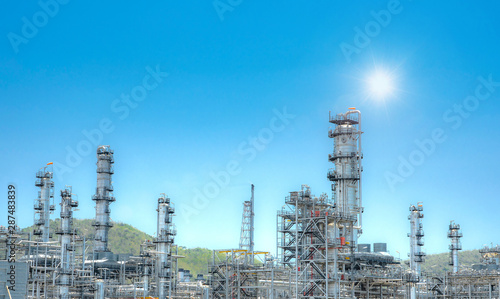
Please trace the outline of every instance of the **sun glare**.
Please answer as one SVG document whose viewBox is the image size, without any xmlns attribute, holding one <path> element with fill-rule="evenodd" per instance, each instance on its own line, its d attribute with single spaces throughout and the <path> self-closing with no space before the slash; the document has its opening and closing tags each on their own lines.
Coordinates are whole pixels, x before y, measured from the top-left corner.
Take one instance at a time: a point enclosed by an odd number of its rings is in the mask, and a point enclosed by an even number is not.
<svg viewBox="0 0 500 299">
<path fill-rule="evenodd" d="M 371 96 L 380 99 L 386 98 L 392 94 L 394 90 L 393 78 L 387 72 L 381 71 L 377 71 L 370 75 L 367 79 L 369 92 Z"/>
</svg>

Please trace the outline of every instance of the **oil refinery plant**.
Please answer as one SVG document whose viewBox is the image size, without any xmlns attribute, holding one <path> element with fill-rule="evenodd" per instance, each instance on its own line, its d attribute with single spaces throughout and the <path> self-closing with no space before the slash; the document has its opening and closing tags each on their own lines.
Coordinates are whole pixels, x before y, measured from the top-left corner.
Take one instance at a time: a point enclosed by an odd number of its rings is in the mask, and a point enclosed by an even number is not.
<svg viewBox="0 0 500 299">
<path fill-rule="evenodd" d="M 331 183 L 331 196 L 325 193 L 315 196 L 308 185 L 300 185 L 300 190 L 284 195 L 284 205 L 276 214 L 276 248 L 255 249 L 255 210 L 254 185 L 250 186 L 249 200 L 244 201 L 239 248 L 213 250 L 211 260 L 207 265 L 208 275 L 190 280 L 190 271 L 178 268 L 178 246 L 174 243 L 177 232 L 174 222 L 174 202 L 165 194 L 158 195 L 156 212 L 157 226 L 156 237 L 136 245 L 140 253 L 135 255 L 113 253 L 109 247 L 109 231 L 112 226 L 110 206 L 120 204 L 113 194 L 114 154 L 110 146 L 102 145 L 97 148 L 97 177 L 95 194 L 91 198 L 95 205 L 94 230 L 93 239 L 86 239 L 73 225 L 74 210 L 82 203 L 76 200 L 70 185 L 55 194 L 52 168 L 49 164 L 36 173 L 35 184 L 39 189 L 34 205 L 34 229 L 30 232 L 10 227 L 0 227 L 0 298 L 201 298 L 205 299 L 290 298 L 496 298 L 500 298 L 500 246 L 485 247 L 480 250 L 481 260 L 469 268 L 460 267 L 459 252 L 463 235 L 459 224 L 450 221 L 448 234 L 450 258 L 451 270 L 441 277 L 421 270 L 426 257 L 424 250 L 424 206 L 420 202 L 409 207 L 409 234 L 410 253 L 406 262 L 389 254 L 385 243 L 363 244 L 358 242 L 363 230 L 363 212 L 362 186 L 363 182 L 362 122 L 360 110 L 350 109 L 344 113 L 329 116 L 329 122 L 335 127 L 327 132 L 333 143 L 333 152 L 324 154 L 333 167 L 326 172 L 326 177 Z M 49 224 L 57 203 L 60 207 L 60 226 L 53 232 Z M 10 270 L 14 265 L 16 290 L 9 289 Z M 14 263 L 8 258 L 13 255 L 17 256 Z"/>
</svg>

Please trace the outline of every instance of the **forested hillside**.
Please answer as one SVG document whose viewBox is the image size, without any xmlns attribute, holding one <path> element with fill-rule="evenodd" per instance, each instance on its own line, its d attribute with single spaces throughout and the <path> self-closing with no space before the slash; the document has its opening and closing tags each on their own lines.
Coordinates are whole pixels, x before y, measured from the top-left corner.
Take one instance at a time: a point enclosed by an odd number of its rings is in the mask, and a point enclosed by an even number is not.
<svg viewBox="0 0 500 299">
<path fill-rule="evenodd" d="M 139 255 L 140 245 L 144 240 L 152 240 L 153 236 L 147 234 L 128 224 L 114 222 L 112 227 L 109 232 L 109 247 L 112 252 L 117 253 L 126 253 L 135 255 Z M 208 262 L 211 258 L 212 254 L 211 250 L 203 248 L 197 248 L 189 249 L 179 245 L 178 255 L 185 257 L 180 259 L 178 268 L 189 269 L 194 276 L 200 273 L 203 274 L 208 274 Z M 74 226 L 81 235 L 91 242 L 95 228 L 91 225 L 93 220 L 89 219 L 74 219 Z M 50 227 L 53 237 L 57 238 L 57 235 L 53 234 L 60 225 L 60 219 L 50 220 Z M 26 228 L 22 230 L 28 232 L 33 231 L 33 226 Z"/>
<path fill-rule="evenodd" d="M 450 254 L 448 253 L 442 253 L 429 255 L 425 258 L 425 263 L 422 264 L 422 271 L 427 272 L 432 272 L 440 275 L 444 275 L 444 273 L 451 270 L 451 266 L 449 266 Z M 469 250 L 467 251 L 459 251 L 459 262 L 462 267 L 471 267 L 472 264 L 479 263 L 481 256 L 478 250 Z"/>
</svg>

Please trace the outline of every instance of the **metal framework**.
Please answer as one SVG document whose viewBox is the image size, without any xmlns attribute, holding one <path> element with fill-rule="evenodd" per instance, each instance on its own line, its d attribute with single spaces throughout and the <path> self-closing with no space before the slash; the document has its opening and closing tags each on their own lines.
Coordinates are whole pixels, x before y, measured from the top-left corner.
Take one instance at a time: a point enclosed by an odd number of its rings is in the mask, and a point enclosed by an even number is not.
<svg viewBox="0 0 500 299">
<path fill-rule="evenodd" d="M 154 240 L 142 243 L 140 256 L 132 256 L 124 254 L 115 254 L 109 251 L 107 244 L 108 231 L 111 226 L 109 204 L 113 201 L 111 181 L 113 158 L 113 151 L 107 146 L 99 146 L 97 150 L 97 185 L 96 194 L 93 198 L 96 202 L 95 237 L 94 242 L 87 242 L 73 227 L 73 211 L 78 205 L 78 201 L 74 199 L 71 186 L 61 191 L 61 204 L 60 220 L 56 220 L 58 227 L 55 233 L 59 236 L 58 240 L 50 238 L 49 223 L 49 213 L 55 209 L 50 201 L 53 200 L 52 170 L 47 167 L 37 173 L 36 185 L 41 188 L 38 198 L 35 202 L 35 224 L 34 236 L 42 236 L 35 239 L 19 230 L 12 234 L 4 227 L 0 227 L 0 276 L 3 280 L 2 269 L 9 266 L 6 260 L 12 250 L 16 252 L 17 262 L 16 266 L 19 270 L 19 278 L 23 273 L 27 273 L 26 282 L 18 282 L 18 291 L 12 298 L 134 298 L 138 296 L 155 296 L 159 298 L 184 298 L 187 293 L 176 296 L 176 272 L 178 255 L 174 255 L 172 250 L 176 231 L 173 221 L 174 207 L 169 198 L 163 194 L 158 198 L 157 219 L 157 236 Z M 9 247 L 15 236 L 15 250 Z M 1 289 L 0 297 L 3 298 L 5 290 Z"/>
<path fill-rule="evenodd" d="M 499 270 L 500 272 L 500 246 L 498 245 L 494 246 L 492 245 L 491 247 L 485 246 L 479 250 L 479 251 L 481 255 L 481 264 L 474 267 L 474 264 L 473 267 L 476 270 L 485 270 L 483 269 L 492 270 Z"/>
<path fill-rule="evenodd" d="M 239 247 L 241 249 L 247 250 L 249 252 L 254 252 L 254 220 L 255 216 L 254 209 L 254 186 L 252 183 L 251 188 L 251 199 L 247 201 L 244 201 L 243 205 L 244 207 L 243 211 L 241 231 Z"/>
<path fill-rule="evenodd" d="M 341 298 L 493 298 L 500 299 L 500 247 L 486 247 L 480 250 L 482 256 L 480 264 L 474 264 L 471 269 L 459 268 L 458 255 L 462 235 L 459 225 L 451 222 L 449 229 L 452 271 L 441 277 L 431 277 L 419 269 L 425 255 L 422 250 L 424 233 L 422 224 L 423 208 L 421 203 L 410 206 L 410 253 L 409 271 L 380 246 L 375 252 L 370 252 L 369 246 L 358 246 L 358 239 L 362 233 L 362 188 L 361 113 L 351 108 L 347 113 L 329 116 L 329 122 L 336 127 L 327 134 L 333 141 L 333 151 L 327 159 L 334 164 L 326 176 L 332 183 L 332 198 L 323 193 L 318 197 L 313 195 L 309 186 L 303 184 L 300 190 L 291 192 L 285 199 L 285 205 L 277 214 L 277 257 L 273 258 L 268 252 L 254 251 L 254 185 L 251 186 L 251 198 L 244 203 L 239 249 L 214 250 L 208 267 L 209 275 L 207 285 L 202 276 L 195 281 L 189 281 L 190 274 L 186 274 L 187 279 L 177 278 L 178 248 L 173 244 L 176 233 L 173 218 L 175 210 L 170 198 L 162 193 L 157 202 L 157 236 L 140 244 L 140 256 L 113 254 L 108 247 L 108 234 L 111 224 L 109 204 L 114 201 L 111 179 L 113 172 L 113 152 L 109 146 L 99 146 L 97 150 L 97 183 L 96 192 L 92 199 L 96 202 L 95 236 L 90 247 L 73 227 L 73 211 L 78 205 L 70 186 L 61 191 L 61 213 L 56 234 L 60 239 L 51 238 L 49 213 L 54 212 L 52 170 L 48 165 L 37 173 L 36 185 L 40 190 L 34 205 L 35 212 L 33 237 L 16 228 L 14 234 L 0 226 L 0 284 L 7 279 L 7 256 L 16 251 L 18 275 L 26 275 L 24 281 L 18 284 L 20 292 L 12 298 L 130 298 L 154 296 L 160 298 L 222 298 L 226 299 L 267 298 L 303 298 L 318 299 Z M 6 296 L 2 286 L 0 297 Z M 13 250 L 10 242 L 16 243 Z"/>
<path fill-rule="evenodd" d="M 385 253 L 361 253 L 356 252 L 359 237 L 362 232 L 362 215 L 363 211 L 361 185 L 362 174 L 361 127 L 361 113 L 351 108 L 348 112 L 329 117 L 329 122 L 337 126 L 327 135 L 334 140 L 333 153 L 327 157 L 335 166 L 329 170 L 327 177 L 332 183 L 332 199 L 328 198 L 326 194 L 316 197 L 312 195 L 309 186 L 303 185 L 300 191 L 290 192 L 281 211 L 277 215 L 277 247 L 279 263 L 293 270 L 291 278 L 294 282 L 294 298 L 351 298 L 400 297 L 405 294 L 401 289 L 403 282 L 402 269 L 392 256 Z"/>
<path fill-rule="evenodd" d="M 291 295 L 292 291 L 292 283 L 289 279 L 291 275 L 291 270 L 275 266 L 268 252 L 251 252 L 241 249 L 230 249 L 228 250 L 214 250 L 211 263 L 209 266 L 209 283 L 211 291 L 211 298 L 218 299 L 229 299 L 236 298 L 240 299 L 255 298 L 295 298 Z M 256 266 L 248 261 L 255 259 L 259 261 Z M 260 258 L 264 255 L 264 259 Z"/>
<path fill-rule="evenodd" d="M 303 185 L 301 191 L 291 192 L 285 200 L 285 206 L 278 214 L 278 260 L 284 266 L 294 270 L 295 274 L 295 293 L 299 298 L 313 296 L 319 298 L 328 298 L 328 286 L 335 281 L 335 276 L 328 269 L 329 262 L 338 263 L 336 253 L 341 245 L 340 240 L 332 226 L 336 226 L 335 218 L 333 210 L 333 204 L 324 194 L 318 198 L 312 195 L 309 186 Z M 331 254 L 327 256 L 328 249 L 331 249 Z"/>
<path fill-rule="evenodd" d="M 303 185 L 301 191 L 290 192 L 289 196 L 285 199 L 285 205 L 282 210 L 278 211 L 277 221 L 278 231 L 278 260 L 281 265 L 292 270 L 290 280 L 294 281 L 292 289 L 295 298 L 360 298 L 380 298 L 380 296 L 391 298 L 404 297 L 404 292 L 402 288 L 404 283 L 403 271 L 400 264 L 393 257 L 386 253 L 353 252 L 351 246 L 339 235 L 337 227 L 343 223 L 341 218 L 335 214 L 334 205 L 325 195 L 318 197 L 312 195 L 310 189 L 307 185 Z"/>
<path fill-rule="evenodd" d="M 500 271 L 487 271 L 483 270 L 479 271 L 463 270 L 457 273 L 450 273 L 446 278 L 446 298 L 460 299 L 481 298 L 485 298 L 496 299 L 500 298 Z"/>
<path fill-rule="evenodd" d="M 29 273 L 25 297 L 30 298 L 73 298 L 78 293 L 82 295 L 84 291 L 89 291 L 90 274 L 84 267 L 84 244 L 73 227 L 73 209 L 79 205 L 73 198 L 71 185 L 60 191 L 61 199 L 60 225 L 54 233 L 59 236 L 59 241 L 46 239 L 50 234 L 47 229 L 50 219 L 45 218 L 46 222 L 41 226 L 35 220 L 35 225 L 41 228 L 35 228 L 33 234 L 43 236 L 35 240 L 31 240 L 31 236 L 22 240 L 17 248 L 20 256 L 19 261 L 29 264 Z M 37 185 L 43 189 L 39 194 L 39 199 L 34 207 L 36 215 L 45 214 L 43 207 L 48 207 L 52 212 L 54 209 L 53 205 L 47 205 L 47 197 L 53 200 L 53 191 L 52 172 L 45 167 L 43 172 L 37 172 Z M 40 216 L 34 218 L 41 220 Z"/>
</svg>

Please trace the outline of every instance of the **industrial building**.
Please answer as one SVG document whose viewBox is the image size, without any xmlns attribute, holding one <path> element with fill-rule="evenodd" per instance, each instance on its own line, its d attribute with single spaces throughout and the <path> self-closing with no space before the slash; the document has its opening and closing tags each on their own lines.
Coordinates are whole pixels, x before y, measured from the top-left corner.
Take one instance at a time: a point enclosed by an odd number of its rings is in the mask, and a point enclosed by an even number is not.
<svg viewBox="0 0 500 299">
<path fill-rule="evenodd" d="M 167 195 L 161 194 L 157 199 L 157 237 L 137 245 L 141 253 L 136 256 L 112 253 L 108 245 L 108 233 L 112 225 L 110 207 L 115 201 L 112 183 L 114 152 L 109 146 L 98 146 L 97 151 L 97 178 L 95 194 L 91 199 L 95 202 L 94 237 L 88 241 L 73 226 L 73 215 L 79 204 L 70 185 L 60 191 L 58 199 L 55 198 L 52 168 L 48 165 L 37 172 L 35 184 L 40 190 L 34 204 L 34 229 L 32 233 L 0 227 L 0 298 L 225 298 L 316 298 L 500 298 L 500 247 L 481 248 L 482 259 L 470 269 L 460 267 L 458 253 L 462 248 L 460 240 L 463 236 L 459 225 L 451 222 L 449 227 L 451 271 L 442 277 L 422 272 L 421 266 L 425 261 L 423 219 L 423 204 L 411 205 L 408 218 L 410 251 L 407 264 L 389 254 L 385 243 L 364 244 L 357 241 L 363 232 L 363 215 L 362 179 L 363 165 L 361 111 L 350 109 L 345 113 L 329 116 L 329 122 L 336 126 L 327 133 L 332 142 L 332 151 L 327 157 L 332 166 L 325 176 L 331 183 L 331 196 L 325 193 L 315 196 L 308 185 L 302 185 L 298 191 L 291 191 L 284 199 L 284 206 L 276 213 L 276 256 L 271 255 L 269 248 L 255 250 L 255 211 L 254 184 L 250 189 L 250 199 L 243 202 L 243 211 L 239 248 L 214 250 L 207 267 L 209 275 L 193 280 L 189 271 L 177 267 L 179 256 L 174 240 L 177 232 L 174 222 L 175 205 Z M 60 204 L 60 226 L 53 232 L 49 226 L 50 216 L 55 210 L 55 202 Z M 16 290 L 8 290 L 9 271 L 13 265 L 16 270 Z M 17 255 L 15 263 L 8 261 L 13 249 Z"/>
<path fill-rule="evenodd" d="M 15 239 L 16 267 L 16 280 L 15 289 L 9 290 L 3 285 L 0 291 L 0 298 L 135 298 L 152 296 L 162 298 L 171 298 L 177 284 L 176 271 L 176 260 L 174 240 L 176 230 L 173 221 L 174 209 L 170 199 L 164 194 L 159 195 L 157 209 L 157 238 L 136 245 L 140 248 L 140 256 L 117 254 L 110 251 L 108 245 L 108 233 L 112 225 L 110 218 L 110 204 L 114 202 L 112 181 L 114 157 L 110 146 L 98 146 L 97 151 L 97 176 L 96 191 L 92 199 L 95 203 L 95 218 L 92 224 L 95 231 L 93 240 L 87 240 L 78 233 L 73 226 L 73 213 L 79 202 L 75 200 L 71 185 L 60 191 L 60 226 L 54 232 L 50 231 L 49 219 L 55 209 L 54 200 L 54 186 L 52 169 L 49 164 L 37 172 L 35 185 L 41 189 L 34 204 L 34 229 L 32 233 L 26 233 L 18 229 L 8 231 L 5 227 L 0 230 L 0 238 L 5 249 L 0 257 L 0 281 L 7 281 L 8 271 L 12 265 L 7 258 L 11 243 Z"/>
</svg>

